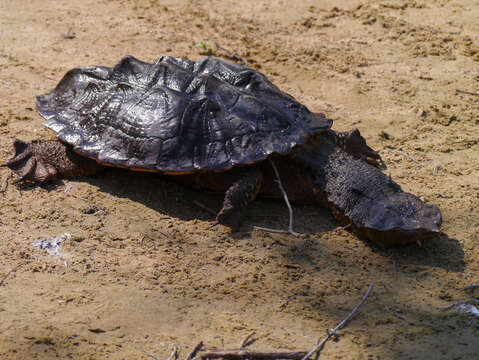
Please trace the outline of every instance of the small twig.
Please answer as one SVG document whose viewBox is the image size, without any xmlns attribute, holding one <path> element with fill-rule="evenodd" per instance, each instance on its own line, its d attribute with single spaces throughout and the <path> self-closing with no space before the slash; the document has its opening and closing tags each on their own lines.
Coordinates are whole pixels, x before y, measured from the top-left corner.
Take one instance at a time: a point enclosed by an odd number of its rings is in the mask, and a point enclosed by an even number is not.
<svg viewBox="0 0 479 360">
<path fill-rule="evenodd" d="M 216 48 L 219 50 L 224 52 L 230 57 L 240 61 L 246 66 L 248 66 L 248 63 L 246 59 L 236 54 L 235 54 L 229 50 L 219 45 L 219 43 L 215 42 Z"/>
<path fill-rule="evenodd" d="M 176 345 L 173 345 L 173 350 L 168 359 L 169 360 L 177 360 L 178 358 L 178 353 L 177 349 L 178 350 Z"/>
<path fill-rule="evenodd" d="M 394 276 L 397 280 L 398 276 L 398 273 L 396 261 L 393 258 L 392 260 L 393 266 Z"/>
<path fill-rule="evenodd" d="M 332 337 L 337 335 L 336 333 L 350 321 L 353 316 L 359 309 L 371 292 L 374 287 L 374 284 L 371 284 L 365 294 L 361 300 L 353 309 L 346 318 L 345 318 L 339 323 L 331 331 L 327 330 L 327 335 L 307 354 L 301 360 L 306 360 L 310 357 L 316 352 L 320 353 L 322 350 L 326 342 Z"/>
<path fill-rule="evenodd" d="M 73 186 L 71 183 L 68 183 L 65 188 L 64 191 L 65 194 L 69 193 Z"/>
<path fill-rule="evenodd" d="M 1 185 L 0 190 L 1 193 L 4 194 L 8 186 L 8 182 L 10 175 L 10 173 L 7 173 L 7 174 L 4 178 Z"/>
<path fill-rule="evenodd" d="M 208 207 L 200 202 L 195 200 L 192 200 L 193 204 L 194 204 L 200 208 L 213 215 L 216 217 L 218 212 L 216 212 L 212 209 Z"/>
<path fill-rule="evenodd" d="M 293 296 L 288 297 L 284 302 L 280 304 L 280 308 L 282 308 L 286 307 L 289 303 L 290 302 L 296 298 L 296 295 L 291 295 Z"/>
<path fill-rule="evenodd" d="M 62 35 L 63 38 L 66 39 L 74 39 L 76 36 L 74 32 L 72 32 L 72 28 L 68 28 L 67 32 Z"/>
<path fill-rule="evenodd" d="M 456 89 L 456 92 L 459 93 L 471 95 L 475 96 L 479 96 L 479 93 L 467 91 L 459 89 Z"/>
<path fill-rule="evenodd" d="M 188 355 L 185 360 L 191 360 L 195 358 L 197 354 L 201 349 L 203 346 L 203 341 L 200 341 Z"/>
<path fill-rule="evenodd" d="M 9 271 L 0 281 L 0 287 L 3 286 L 3 285 L 6 280 L 10 275 L 18 270 L 22 265 L 20 265 L 22 264 L 18 265 Z"/>
<path fill-rule="evenodd" d="M 241 349 L 236 349 L 234 350 L 214 350 L 202 352 L 200 355 L 201 359 L 215 359 L 220 358 L 234 360 L 251 359 L 272 360 L 283 359 L 296 360 L 300 360 L 307 353 L 304 351 L 278 352 L 270 351 L 257 351 Z"/>
<path fill-rule="evenodd" d="M 340 229 L 345 230 L 352 226 L 352 223 L 350 223 L 342 227 L 340 227 Z"/>
<path fill-rule="evenodd" d="M 276 180 L 275 180 L 278 185 L 279 189 L 283 195 L 285 201 L 289 211 L 289 225 L 288 230 L 284 230 L 272 229 L 261 227 L 254 226 L 255 229 L 276 233 L 287 233 L 291 234 L 296 237 L 300 237 L 302 235 L 293 230 L 293 211 L 286 192 L 281 182 L 280 178 L 279 173 L 273 161 L 271 159 L 270 162 L 275 174 Z"/>
<path fill-rule="evenodd" d="M 151 358 L 155 360 L 161 360 L 153 354 L 147 351 L 147 350 L 143 348 L 141 349 L 143 353 L 144 353 Z"/>
<path fill-rule="evenodd" d="M 421 163 L 408 154 L 402 151 L 394 149 L 389 149 L 392 151 L 400 154 L 408 158 L 412 161 L 416 163 L 416 164 L 420 164 Z"/>
<path fill-rule="evenodd" d="M 479 284 L 472 284 L 463 288 L 465 289 L 463 290 L 472 290 L 476 288 L 479 288 Z"/>
<path fill-rule="evenodd" d="M 275 233 L 286 234 L 290 234 L 290 232 L 288 230 L 274 229 L 264 227 L 254 226 L 253 227 L 254 229 L 263 231 L 268 232 Z M 299 237 L 299 236 L 300 235 L 296 236 Z"/>
<path fill-rule="evenodd" d="M 453 308 L 454 306 L 465 305 L 470 303 L 479 304 L 479 299 L 474 298 L 470 298 L 462 301 L 458 301 L 446 306 L 440 307 L 441 310 L 447 310 Z"/>
<path fill-rule="evenodd" d="M 240 345 L 241 350 L 242 349 L 252 344 L 256 341 L 256 339 L 252 339 L 252 335 L 253 337 L 255 334 L 255 332 L 253 331 L 247 335 L 243 340 Z"/>
</svg>

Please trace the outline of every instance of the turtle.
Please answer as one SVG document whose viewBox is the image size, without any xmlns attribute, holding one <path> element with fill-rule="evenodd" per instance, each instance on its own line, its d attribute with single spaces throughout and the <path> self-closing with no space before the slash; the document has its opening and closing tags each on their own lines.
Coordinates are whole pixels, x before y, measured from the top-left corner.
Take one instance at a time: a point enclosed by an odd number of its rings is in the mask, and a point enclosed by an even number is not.
<svg viewBox="0 0 479 360">
<path fill-rule="evenodd" d="M 357 128 L 346 132 L 332 130 L 332 120 L 322 113 L 315 113 L 273 84 L 264 74 L 249 67 L 214 57 L 206 57 L 197 61 L 161 55 L 153 64 L 127 55 L 115 67 L 93 66 L 75 68 L 67 72 L 55 88 L 48 93 L 35 97 L 37 110 L 45 120 L 45 125 L 57 133 L 57 140 L 34 140 L 28 143 L 15 138 L 13 157 L 4 164 L 18 175 L 17 180 L 43 184 L 60 177 L 77 177 L 95 174 L 105 166 L 110 166 L 156 173 L 184 184 L 225 193 L 223 205 L 215 221 L 235 231 L 239 229 L 250 203 L 260 196 L 282 198 L 275 175 L 276 169 L 287 197 L 294 203 L 315 204 L 328 208 L 337 220 L 360 238 L 370 240 L 381 248 L 422 241 L 440 232 L 441 213 L 438 207 L 402 190 L 381 168 L 382 160 L 378 152 L 369 147 Z"/>
</svg>

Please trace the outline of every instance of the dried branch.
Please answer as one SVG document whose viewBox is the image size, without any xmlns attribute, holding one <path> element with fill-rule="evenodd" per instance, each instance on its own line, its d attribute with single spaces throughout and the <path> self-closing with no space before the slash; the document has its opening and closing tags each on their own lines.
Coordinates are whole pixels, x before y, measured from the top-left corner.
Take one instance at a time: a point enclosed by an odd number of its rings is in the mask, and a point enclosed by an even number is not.
<svg viewBox="0 0 479 360">
<path fill-rule="evenodd" d="M 417 164 L 421 164 L 421 163 L 405 152 L 402 152 L 404 151 L 393 149 L 389 149 L 392 151 L 402 155 L 408 158 L 412 161 Z"/>
<path fill-rule="evenodd" d="M 337 336 L 337 331 L 344 327 L 348 323 L 364 302 L 374 288 L 374 284 L 371 284 L 365 294 L 361 300 L 353 309 L 346 318 L 345 318 L 339 323 L 331 331 L 327 330 L 327 335 L 307 354 L 301 360 L 306 360 L 310 357 L 316 352 L 318 352 L 318 357 L 324 346 L 329 339 L 334 336 Z"/>
<path fill-rule="evenodd" d="M 72 28 L 68 28 L 67 32 L 62 35 L 63 38 L 66 39 L 74 39 L 76 36 L 74 32 L 73 33 Z"/>
<path fill-rule="evenodd" d="M 3 285 L 8 277 L 13 273 L 17 271 L 22 265 L 20 265 L 22 264 L 18 265 L 9 271 L 0 281 L 0 286 L 4 286 Z"/>
<path fill-rule="evenodd" d="M 240 56 L 221 46 L 220 46 L 218 42 L 215 42 L 215 45 L 218 51 L 219 50 L 225 52 L 228 56 L 234 59 L 241 61 L 246 66 L 248 66 L 248 63 L 246 59 Z"/>
<path fill-rule="evenodd" d="M 203 346 L 203 341 L 200 341 L 195 347 L 188 355 L 185 360 L 191 360 L 195 358 L 197 354 L 201 349 Z"/>
<path fill-rule="evenodd" d="M 456 306 L 456 307 L 462 305 L 466 305 L 471 303 L 475 304 L 479 304 L 479 299 L 474 298 L 470 298 L 462 301 L 458 301 L 446 306 L 440 307 L 441 310 L 447 310 L 452 308 Z"/>
<path fill-rule="evenodd" d="M 307 353 L 304 351 L 279 352 L 269 351 L 257 351 L 241 349 L 236 349 L 234 350 L 213 350 L 207 351 L 200 353 L 201 359 L 215 359 L 220 358 L 234 360 L 251 359 L 274 360 L 278 359 L 299 360 Z"/>
<path fill-rule="evenodd" d="M 475 96 L 479 96 L 479 93 L 467 91 L 466 90 L 456 89 L 456 92 L 459 93 L 471 95 Z"/>
<path fill-rule="evenodd" d="M 331 330 L 327 330 L 327 336 L 317 343 L 317 345 L 310 352 L 302 351 L 279 351 L 249 350 L 244 348 L 252 343 L 257 339 L 252 339 L 254 331 L 247 335 L 241 343 L 240 349 L 222 350 L 207 350 L 200 352 L 204 342 L 200 341 L 188 355 L 185 360 L 194 360 L 198 354 L 200 360 L 213 359 L 240 360 L 276 360 L 280 359 L 293 360 L 306 360 L 316 353 L 315 359 L 317 359 L 326 342 L 332 337 L 339 336 L 338 331 L 348 323 L 359 309 L 374 288 L 374 284 L 371 284 L 365 294 L 360 301 L 344 319 Z M 176 344 L 174 349 L 168 360 L 176 360 L 178 356 Z M 144 353 L 155 360 L 160 360 L 152 354 L 143 349 Z"/>
<path fill-rule="evenodd" d="M 472 284 L 463 288 L 465 289 L 463 290 L 474 290 L 475 288 L 479 288 L 479 284 Z"/>
<path fill-rule="evenodd" d="M 257 340 L 252 338 L 255 334 L 255 332 L 253 331 L 247 335 L 243 340 L 240 345 L 241 350 L 242 349 L 252 344 Z"/>
<path fill-rule="evenodd" d="M 200 208 L 213 215 L 216 217 L 217 216 L 217 212 L 198 201 L 194 200 L 193 199 L 193 204 L 194 204 Z"/>
<path fill-rule="evenodd" d="M 178 358 L 178 350 L 176 345 L 173 345 L 173 350 L 168 359 L 169 360 L 177 360 Z"/>
<path fill-rule="evenodd" d="M 10 173 L 7 173 L 3 180 L 0 188 L 0 192 L 3 194 L 4 194 L 8 186 L 8 182 L 10 175 Z"/>
<path fill-rule="evenodd" d="M 144 353 L 151 358 L 155 360 L 160 360 L 160 359 L 151 353 L 146 350 L 146 349 L 143 348 L 141 349 L 143 353 Z"/>
<path fill-rule="evenodd" d="M 285 201 L 289 211 L 289 225 L 288 230 L 283 230 L 266 228 L 262 227 L 254 226 L 254 229 L 275 233 L 287 233 L 291 234 L 296 237 L 302 236 L 301 234 L 294 231 L 293 228 L 293 211 L 286 192 L 284 188 L 280 179 L 279 173 L 273 161 L 269 160 L 274 171 L 276 179 L 275 181 L 278 185 L 279 189 L 283 195 Z"/>
</svg>

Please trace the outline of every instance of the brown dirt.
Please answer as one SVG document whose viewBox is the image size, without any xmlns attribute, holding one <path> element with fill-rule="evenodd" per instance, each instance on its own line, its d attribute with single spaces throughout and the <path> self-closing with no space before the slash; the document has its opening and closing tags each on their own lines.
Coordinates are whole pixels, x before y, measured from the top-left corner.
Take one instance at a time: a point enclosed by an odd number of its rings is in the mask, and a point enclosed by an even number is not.
<svg viewBox="0 0 479 360">
<path fill-rule="evenodd" d="M 424 244 L 382 251 L 340 228 L 326 211 L 312 207 L 295 207 L 296 230 L 312 234 L 307 240 L 253 231 L 252 226 L 284 227 L 288 216 L 285 204 L 260 200 L 253 205 L 241 232 L 231 235 L 222 227 L 211 228 L 213 217 L 193 204 L 194 199 L 217 209 L 221 198 L 188 190 L 154 176 L 111 170 L 95 178 L 64 181 L 46 188 L 24 188 L 21 193 L 11 182 L 1 201 L 0 279 L 17 266 L 0 288 L 0 359 L 146 359 L 143 348 L 165 360 L 175 342 L 184 354 L 201 339 L 210 347 L 235 347 L 253 329 L 259 338 L 253 349 L 308 349 L 349 312 L 372 282 L 376 285 L 374 292 L 337 342 L 329 341 L 321 356 L 328 359 L 475 359 L 479 350 L 479 319 L 450 310 L 441 312 L 440 307 L 475 295 L 463 290 L 463 286 L 479 282 L 479 142 L 478 137 L 479 117 L 479 2 L 470 0 L 301 1 L 294 4 L 284 0 L 123 1 L 87 0 L 76 2 L 45 0 L 0 1 L 0 159 L 8 159 L 13 139 L 53 138 L 34 109 L 33 96 L 49 91 L 68 69 L 82 65 L 113 65 L 128 53 L 148 62 L 163 54 L 199 59 L 201 50 L 193 44 L 208 39 L 246 58 L 251 66 L 264 72 L 273 82 L 315 111 L 322 111 L 335 120 L 335 129 L 344 130 L 356 126 L 383 157 L 393 178 L 406 189 L 441 207 L 444 216 L 443 235 Z M 33 248 L 32 240 L 68 232 L 73 235 L 61 248 L 70 255 L 66 263 Z M 227 55 L 211 45 L 217 56 Z M 9 173 L 1 168 L 0 177 Z"/>
</svg>

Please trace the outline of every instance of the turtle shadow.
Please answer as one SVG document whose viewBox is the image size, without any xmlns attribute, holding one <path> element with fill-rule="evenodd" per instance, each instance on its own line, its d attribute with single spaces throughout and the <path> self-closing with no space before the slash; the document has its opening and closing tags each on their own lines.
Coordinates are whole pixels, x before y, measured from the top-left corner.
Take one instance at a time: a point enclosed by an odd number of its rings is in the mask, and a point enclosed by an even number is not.
<svg viewBox="0 0 479 360">
<path fill-rule="evenodd" d="M 357 238 L 354 234 L 350 235 L 355 239 L 348 238 L 348 235 L 344 235 L 345 241 L 344 246 L 345 254 L 349 253 L 351 254 L 357 251 L 358 246 L 357 242 L 361 242 L 366 246 L 370 248 L 372 253 L 378 254 L 385 259 L 389 259 L 395 270 L 404 269 L 409 273 L 422 272 L 435 268 L 440 268 L 452 273 L 463 273 L 465 269 L 465 254 L 463 249 L 459 240 L 450 237 L 442 233 L 435 237 L 425 240 L 422 246 L 414 243 L 396 246 L 386 249 L 381 249 L 369 240 L 364 240 Z M 299 266 L 313 266 L 317 262 L 308 242 L 295 242 L 293 246 L 286 248 L 283 252 L 283 256 Z M 319 244 L 319 250 L 316 248 L 317 256 L 323 256 L 336 251 L 321 242 L 321 238 L 315 241 Z M 337 230 L 346 231 L 339 227 L 336 227 Z"/>
<path fill-rule="evenodd" d="M 225 193 L 219 193 L 196 189 L 175 182 L 174 176 L 164 176 L 153 174 L 127 171 L 120 169 L 107 169 L 102 175 L 84 179 L 89 183 L 103 192 L 119 198 L 126 198 L 141 203 L 161 214 L 180 219 L 184 221 L 196 220 L 215 222 L 216 213 L 221 209 Z M 259 198 L 249 205 L 247 214 L 239 232 L 229 235 L 238 240 L 252 232 L 254 226 L 283 229 L 287 229 L 289 218 L 288 209 L 284 202 L 273 199 Z M 316 234 L 330 231 L 339 226 L 334 220 L 327 210 L 319 207 L 306 205 L 294 205 L 295 229 L 301 233 Z"/>
<path fill-rule="evenodd" d="M 427 268 L 441 268 L 449 272 L 462 273 L 465 268 L 465 254 L 460 242 L 456 239 L 450 237 L 443 233 L 424 241 L 423 246 L 419 246 L 416 244 L 411 244 L 407 246 L 395 247 L 388 249 L 384 249 L 374 248 L 374 251 L 385 257 L 390 259 L 399 266 L 403 266 L 410 267 L 412 272 L 425 270 Z"/>
</svg>

